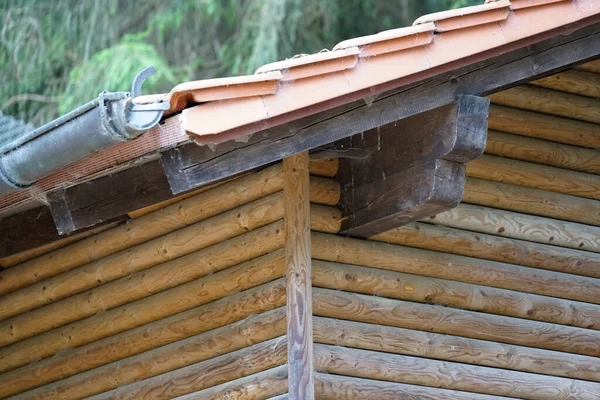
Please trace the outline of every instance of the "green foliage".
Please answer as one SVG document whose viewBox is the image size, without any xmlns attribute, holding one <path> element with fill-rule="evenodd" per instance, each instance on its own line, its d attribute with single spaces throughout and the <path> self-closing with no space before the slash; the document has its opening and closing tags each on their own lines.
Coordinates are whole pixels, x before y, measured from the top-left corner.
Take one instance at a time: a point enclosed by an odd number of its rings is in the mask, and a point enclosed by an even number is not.
<svg viewBox="0 0 600 400">
<path fill-rule="evenodd" d="M 0 111 L 40 125 L 96 97 L 101 90 L 128 91 L 135 74 L 148 65 L 154 65 L 159 72 L 144 85 L 145 93 L 165 92 L 180 81 L 253 73 L 260 65 L 304 53 L 313 53 L 333 46 L 341 40 L 408 25 L 419 15 L 451 8 L 480 4 L 482 0 L 140 0 L 0 0 L 0 68 L 2 79 L 0 83 Z"/>
</svg>

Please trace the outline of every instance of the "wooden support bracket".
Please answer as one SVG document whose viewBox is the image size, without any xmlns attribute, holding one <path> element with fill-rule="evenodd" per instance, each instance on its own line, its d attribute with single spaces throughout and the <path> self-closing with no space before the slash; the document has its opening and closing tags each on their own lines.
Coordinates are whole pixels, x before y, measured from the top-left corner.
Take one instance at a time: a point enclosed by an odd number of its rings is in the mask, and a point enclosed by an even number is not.
<svg viewBox="0 0 600 400">
<path fill-rule="evenodd" d="M 369 156 L 361 159 L 341 159 L 338 179 L 342 186 L 342 197 L 339 204 L 344 216 L 342 233 L 359 237 L 369 237 L 422 218 L 454 207 L 461 201 L 465 180 L 465 163 L 479 157 L 485 149 L 489 100 L 478 96 L 461 95 L 457 102 L 349 138 L 337 145 L 339 149 L 360 148 L 369 150 Z"/>
</svg>

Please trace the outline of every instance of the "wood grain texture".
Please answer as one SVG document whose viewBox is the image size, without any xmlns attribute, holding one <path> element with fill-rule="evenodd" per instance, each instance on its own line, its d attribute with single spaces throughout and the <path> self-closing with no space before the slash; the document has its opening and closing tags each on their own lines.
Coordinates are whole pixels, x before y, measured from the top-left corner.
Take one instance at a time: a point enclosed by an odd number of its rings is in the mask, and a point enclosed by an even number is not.
<svg viewBox="0 0 600 400">
<path fill-rule="evenodd" d="M 176 342 L 88 371 L 24 393 L 20 397 L 24 399 L 34 399 L 61 398 L 78 399 L 87 397 L 172 371 L 177 375 L 177 370 L 182 368 L 266 341 L 285 334 L 285 311 L 282 307 L 265 313 L 249 317 L 247 319 Z"/>
<path fill-rule="evenodd" d="M 369 239 L 378 241 L 436 251 L 502 262 L 529 267 L 551 270 L 596 278 L 600 278 L 600 255 L 590 252 L 565 248 L 477 232 L 478 225 L 471 224 L 475 231 L 460 229 L 420 222 L 416 222 L 376 236 Z M 456 210 L 441 214 L 429 221 L 443 224 L 445 219 L 451 219 L 450 213 L 457 216 Z M 468 224 L 457 222 L 466 228 Z M 503 226 L 509 221 L 501 221 Z M 503 233 L 511 234 L 504 229 Z M 499 229 L 494 225 L 492 229 Z"/>
<path fill-rule="evenodd" d="M 118 252 L 144 242 L 196 223 L 231 209 L 281 190 L 283 186 L 282 164 L 277 164 L 271 167 L 220 187 L 218 191 L 208 191 L 134 220 L 127 223 L 25 263 L 16 269 L 0 272 L 0 294 L 5 294 L 9 292 Z"/>
<path fill-rule="evenodd" d="M 309 160 L 309 166 L 310 174 L 313 175 L 328 177 L 332 178 L 337 174 L 339 167 L 339 158 L 328 158 L 324 159 L 320 158 L 316 158 L 315 156 L 311 156 Z"/>
<path fill-rule="evenodd" d="M 506 183 L 496 182 L 474 178 L 467 178 L 463 198 L 463 202 L 525 213 L 550 218 L 564 220 L 590 225 L 600 226 L 600 201 L 537 189 L 523 187 Z"/>
<path fill-rule="evenodd" d="M 394 271 L 481 285 L 525 292 L 593 303 L 600 303 L 600 280 L 591 278 L 479 259 L 371 241 L 361 240 L 320 233 L 313 233 L 313 258 L 321 260 L 373 267 Z"/>
<path fill-rule="evenodd" d="M 550 115 L 568 118 L 596 124 L 600 124 L 600 100 L 543 88 L 532 86 L 522 85 L 490 95 L 489 97 L 494 104 L 522 109 Z"/>
<path fill-rule="evenodd" d="M 488 154 L 545 165 L 594 174 L 600 174 L 600 154 L 597 150 L 584 148 L 542 140 L 496 131 L 488 131 L 488 138 L 486 146 L 486 154 Z"/>
<path fill-rule="evenodd" d="M 508 159 L 487 154 L 468 164 L 466 172 L 468 177 L 478 178 L 533 188 L 576 196 L 600 200 L 600 176 L 581 172 L 571 171 L 559 168 L 541 165 L 529 162 Z"/>
<path fill-rule="evenodd" d="M 572 354 L 566 355 L 561 352 L 519 346 L 422 331 L 395 327 L 318 317 L 314 317 L 314 343 L 319 343 L 427 358 L 527 372 L 600 382 L 600 362 L 597 358 Z"/>
<path fill-rule="evenodd" d="M 140 381 L 91 397 L 90 400 L 100 400 L 109 399 L 114 400 L 135 398 L 140 399 L 169 399 L 204 389 L 283 365 L 286 363 L 287 353 L 287 340 L 284 335 L 240 350 L 223 355 L 164 374 Z"/>
<path fill-rule="evenodd" d="M 98 286 L 135 272 L 140 271 L 194 252 L 273 222 L 283 218 L 283 194 L 278 192 L 198 223 L 130 248 L 19 290 L 5 296 L 0 304 L 0 319 L 4 319 Z M 11 339 L 0 334 L 0 346 L 6 345 Z"/>
<path fill-rule="evenodd" d="M 0 259 L 0 267 L 5 268 L 9 268 L 23 263 L 51 252 L 67 246 L 91 236 L 115 227 L 120 223 L 117 222 L 113 222 L 78 233 L 73 234 L 55 241 L 52 241 L 44 245 L 11 255 L 7 257 Z"/>
<path fill-rule="evenodd" d="M 600 384 L 563 378 L 477 366 L 417 358 L 327 345 L 315 344 L 315 364 L 318 371 L 340 375 L 348 375 L 364 378 L 443 388 L 487 394 L 530 399 L 545 400 L 569 399 L 594 400 L 600 398 Z M 357 369 L 357 359 L 360 366 Z"/>
<path fill-rule="evenodd" d="M 0 398 L 30 389 L 141 353 L 242 320 L 254 314 L 259 314 L 285 305 L 286 297 L 286 280 L 282 278 L 275 281 L 224 298 L 156 321 L 79 347 L 61 352 L 56 355 L 10 371 L 0 375 L 0 381 L 12 383 L 11 385 L 0 385 Z"/>
<path fill-rule="evenodd" d="M 553 116 L 491 104 L 488 122 L 489 129 L 499 131 L 545 140 L 577 146 L 592 148 L 600 148 L 600 125 L 596 124 L 579 121 L 572 119 Z"/>
<path fill-rule="evenodd" d="M 579 70 L 572 69 L 574 70 L 569 70 L 530 82 L 531 85 L 537 86 L 564 92 L 595 98 L 600 98 L 600 74 Z"/>
<path fill-rule="evenodd" d="M 597 60 L 593 61 L 587 62 L 577 66 L 576 68 L 584 71 L 596 73 L 600 74 L 600 60 Z"/>
<path fill-rule="evenodd" d="M 314 315 L 360 322 L 398 327 L 510 344 L 565 352 L 598 357 L 600 353 L 600 333 L 596 331 L 521 319 L 448 308 L 443 306 L 420 304 L 359 294 L 317 288 L 313 290 L 313 305 Z"/>
<path fill-rule="evenodd" d="M 597 330 L 600 330 L 600 305 L 564 300 L 557 298 L 483 286 L 448 280 L 365 267 L 313 260 L 313 286 L 416 302 L 434 304 L 492 314 L 509 316 Z"/>
<path fill-rule="evenodd" d="M 285 275 L 285 253 L 280 250 L 239 265 L 185 284 L 115 308 L 111 310 L 89 317 L 7 346 L 0 349 L 0 371 L 6 371 L 38 359 L 53 355 L 62 350 L 77 347 L 116 334 L 224 297 L 233 293 L 254 287 Z"/>
<path fill-rule="evenodd" d="M 311 253 L 310 206 L 309 193 L 309 152 L 305 152 L 283 159 L 284 181 L 284 195 L 286 235 L 285 254 L 287 289 L 287 326 L 289 381 L 289 393 L 292 398 L 304 399 L 309 400 L 314 399 L 314 386 L 312 354 L 312 316 Z"/>
<path fill-rule="evenodd" d="M 348 400 L 510 400 L 512 398 L 487 395 L 413 385 L 352 377 L 319 373 L 315 374 L 315 390 L 317 398 L 321 400 L 337 400 L 341 398 Z"/>
<path fill-rule="evenodd" d="M 437 215 L 426 220 L 428 222 L 471 231 L 525 240 L 533 242 L 549 244 L 556 246 L 586 250 L 592 252 L 600 253 L 600 229 L 597 227 L 519 213 L 492 208 L 462 203 L 456 208 Z"/>
<path fill-rule="evenodd" d="M 29 261 L 19 266 L 18 270 L 0 271 L 0 295 L 2 295 L 58 274 L 111 255 L 185 227 L 202 221 L 247 203 L 264 197 L 282 190 L 283 186 L 283 177 L 282 164 L 280 163 L 222 185 L 133 220 L 127 223 Z M 335 180 L 316 176 L 311 186 L 311 199 L 314 203 L 335 205 L 340 198 L 339 185 Z"/>
<path fill-rule="evenodd" d="M 175 400 L 263 400 L 287 391 L 288 371 L 287 365 L 283 365 L 257 374 L 248 376 L 241 378 L 197 392 L 178 397 Z"/>
<path fill-rule="evenodd" d="M 0 325 L 0 337 L 10 337 L 15 342 L 84 318 L 177 286 L 258 257 L 283 247 L 285 238 L 278 224 L 271 224 L 252 231 L 143 271 L 136 272 L 108 283 L 8 319 Z"/>
</svg>

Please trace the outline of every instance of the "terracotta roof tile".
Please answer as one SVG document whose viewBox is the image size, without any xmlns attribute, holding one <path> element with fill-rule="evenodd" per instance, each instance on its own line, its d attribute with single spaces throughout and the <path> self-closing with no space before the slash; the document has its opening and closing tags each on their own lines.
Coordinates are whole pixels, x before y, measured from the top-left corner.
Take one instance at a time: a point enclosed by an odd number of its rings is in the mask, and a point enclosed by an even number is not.
<svg viewBox="0 0 600 400">
<path fill-rule="evenodd" d="M 312 76 L 330 73 L 352 68 L 356 65 L 360 51 L 358 47 L 351 47 L 343 50 L 325 51 L 310 55 L 305 55 L 298 57 L 265 65 L 259 68 L 255 73 L 260 75 L 270 72 L 277 71 L 281 72 L 282 76 L 281 80 L 286 81 L 300 79 Z"/>
<path fill-rule="evenodd" d="M 168 95 L 162 97 L 171 103 L 171 111 L 184 109 L 181 118 L 184 128 L 203 143 L 217 143 L 273 126 L 301 116 L 320 111 L 349 99 L 380 91 L 383 86 L 431 68 L 470 57 L 565 25 L 600 12 L 600 0 L 497 0 L 481 5 L 427 15 L 416 20 L 413 26 L 343 41 L 336 45 L 332 51 L 303 56 L 269 64 L 259 68 L 253 77 L 229 78 L 195 82 L 179 85 Z"/>
<path fill-rule="evenodd" d="M 499 0 L 482 5 L 462 8 L 435 13 L 423 16 L 417 19 L 413 25 L 417 25 L 427 23 L 434 23 L 436 27 L 436 32 L 444 32 L 471 27 L 473 26 L 487 24 L 504 20 L 508 17 L 509 9 L 511 2 L 508 0 Z"/>
</svg>

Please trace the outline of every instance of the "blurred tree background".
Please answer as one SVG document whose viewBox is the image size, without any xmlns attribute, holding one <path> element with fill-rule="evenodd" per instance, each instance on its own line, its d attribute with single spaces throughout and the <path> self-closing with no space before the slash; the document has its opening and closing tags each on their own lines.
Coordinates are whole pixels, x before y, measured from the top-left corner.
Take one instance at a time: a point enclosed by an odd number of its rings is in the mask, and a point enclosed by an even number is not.
<svg viewBox="0 0 600 400">
<path fill-rule="evenodd" d="M 304 53 L 314 53 L 333 46 L 341 40 L 408 25 L 420 15 L 452 8 L 481 4 L 484 0 L 136 0 L 0 0 L 0 111 L 39 126 L 96 97 L 102 90 L 127 91 L 135 74 L 148 65 L 155 65 L 159 73 L 147 82 L 144 88 L 146 93 L 168 92 L 172 86 L 183 81 L 253 73 L 260 65 Z"/>
</svg>

